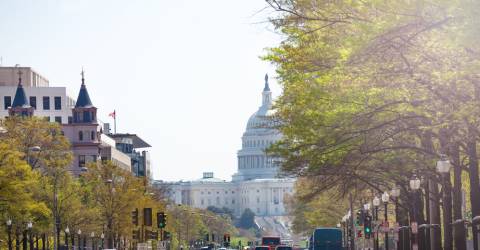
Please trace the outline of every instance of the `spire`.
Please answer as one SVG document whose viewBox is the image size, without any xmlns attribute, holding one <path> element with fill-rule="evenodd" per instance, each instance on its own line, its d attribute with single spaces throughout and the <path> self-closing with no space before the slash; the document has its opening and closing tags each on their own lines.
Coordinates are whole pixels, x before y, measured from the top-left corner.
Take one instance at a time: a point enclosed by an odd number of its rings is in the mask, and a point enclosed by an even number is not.
<svg viewBox="0 0 480 250">
<path fill-rule="evenodd" d="M 75 108 L 86 108 L 93 107 L 93 105 L 90 99 L 85 83 L 84 75 L 84 71 L 82 67 L 81 77 L 82 75 L 82 82 L 81 87 L 76 103 Z"/>
<path fill-rule="evenodd" d="M 270 91 L 268 80 L 268 74 L 265 74 L 265 85 L 263 91 Z"/>
<path fill-rule="evenodd" d="M 17 74 L 19 75 L 18 81 L 19 80 L 15 95 L 12 106 L 13 108 L 20 107 L 26 107 L 26 108 L 30 107 L 28 99 L 25 92 L 22 84 L 22 80 L 21 75 L 22 77 L 22 72 L 19 70 Z"/>
</svg>

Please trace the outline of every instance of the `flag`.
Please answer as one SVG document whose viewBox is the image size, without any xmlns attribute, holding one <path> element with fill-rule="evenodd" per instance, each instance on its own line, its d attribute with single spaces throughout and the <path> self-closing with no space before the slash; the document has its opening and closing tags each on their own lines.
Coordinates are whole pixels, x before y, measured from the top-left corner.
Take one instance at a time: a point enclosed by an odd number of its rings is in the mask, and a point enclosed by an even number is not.
<svg viewBox="0 0 480 250">
<path fill-rule="evenodd" d="M 115 109 L 113 112 L 108 115 L 112 117 L 115 119 L 116 118 L 116 114 Z"/>
</svg>

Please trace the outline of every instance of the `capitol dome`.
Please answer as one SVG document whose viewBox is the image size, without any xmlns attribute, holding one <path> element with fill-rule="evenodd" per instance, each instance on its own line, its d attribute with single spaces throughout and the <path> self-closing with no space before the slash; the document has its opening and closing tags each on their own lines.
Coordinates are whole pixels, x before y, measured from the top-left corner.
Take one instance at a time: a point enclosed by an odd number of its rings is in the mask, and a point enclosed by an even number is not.
<svg viewBox="0 0 480 250">
<path fill-rule="evenodd" d="M 256 112 L 252 114 L 248 120 L 245 132 L 242 137 L 242 148 L 238 152 L 238 172 L 234 174 L 232 179 L 235 181 L 240 181 L 258 179 L 266 179 L 275 178 L 278 173 L 278 168 L 273 157 L 266 155 L 265 151 L 269 146 L 277 141 L 281 138 L 281 134 L 273 127 L 274 123 L 272 118 L 275 112 L 272 109 L 272 99 L 268 81 L 268 74 L 265 77 L 265 85 L 262 94 L 262 104 Z"/>
</svg>

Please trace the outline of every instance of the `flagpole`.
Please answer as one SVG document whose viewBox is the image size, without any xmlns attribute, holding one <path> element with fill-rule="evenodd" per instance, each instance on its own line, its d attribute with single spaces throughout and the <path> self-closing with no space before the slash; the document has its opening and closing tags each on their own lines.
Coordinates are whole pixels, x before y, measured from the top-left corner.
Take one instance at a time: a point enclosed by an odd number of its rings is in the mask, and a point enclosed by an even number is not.
<svg viewBox="0 0 480 250">
<path fill-rule="evenodd" d="M 116 134 L 116 110 L 114 110 L 114 117 L 113 115 L 114 121 L 114 134 Z"/>
</svg>

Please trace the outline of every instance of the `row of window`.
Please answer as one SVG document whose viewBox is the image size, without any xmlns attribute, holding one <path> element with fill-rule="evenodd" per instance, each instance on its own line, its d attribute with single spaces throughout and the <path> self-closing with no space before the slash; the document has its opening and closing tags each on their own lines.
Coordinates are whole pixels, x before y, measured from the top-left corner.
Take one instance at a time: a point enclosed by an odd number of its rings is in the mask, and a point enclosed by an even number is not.
<svg viewBox="0 0 480 250">
<path fill-rule="evenodd" d="M 218 197 L 216 197 L 216 205 L 220 205 L 220 198 Z M 211 199 L 207 199 L 207 204 L 208 206 L 212 205 Z M 229 201 L 226 197 L 223 204 L 228 205 L 229 203 Z M 205 205 L 205 203 L 204 199 L 200 199 L 202 200 L 200 201 L 201 205 Z M 231 204 L 235 204 L 235 199 L 231 199 Z"/>
<path fill-rule="evenodd" d="M 264 146 L 266 147 L 271 145 L 275 142 L 268 140 L 247 140 L 242 143 L 242 147 L 251 147 Z"/>
<path fill-rule="evenodd" d="M 42 99 L 42 106 L 43 110 L 50 110 L 50 97 L 48 96 L 43 96 Z M 10 107 L 12 106 L 12 101 L 13 101 L 11 96 L 4 96 L 4 109 L 6 110 Z M 54 109 L 57 110 L 61 110 L 61 106 L 62 101 L 60 96 L 55 96 L 54 99 Z M 29 99 L 30 104 L 33 108 L 37 109 L 37 97 L 35 96 L 30 96 Z"/>
<path fill-rule="evenodd" d="M 240 169 L 255 168 L 271 168 L 276 167 L 274 163 L 274 158 L 270 157 L 260 156 L 239 156 L 238 159 L 238 165 Z"/>
<path fill-rule="evenodd" d="M 206 191 L 208 192 L 206 193 L 210 195 L 212 193 L 210 191 Z M 228 191 L 227 190 L 223 191 L 226 193 L 224 194 L 228 194 Z M 236 192 L 232 190 L 231 193 L 233 194 Z M 202 196 L 204 193 L 204 191 L 201 191 Z M 216 194 L 219 194 L 221 192 L 217 191 Z"/>
</svg>

